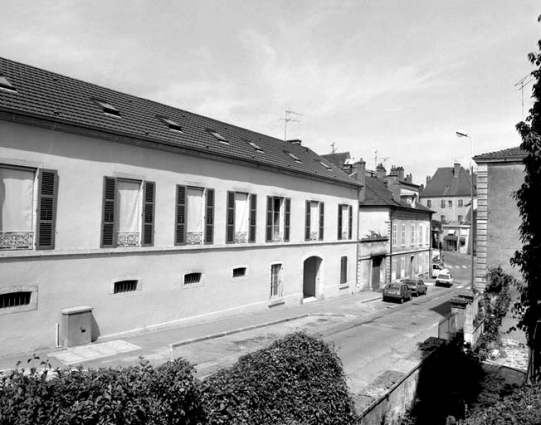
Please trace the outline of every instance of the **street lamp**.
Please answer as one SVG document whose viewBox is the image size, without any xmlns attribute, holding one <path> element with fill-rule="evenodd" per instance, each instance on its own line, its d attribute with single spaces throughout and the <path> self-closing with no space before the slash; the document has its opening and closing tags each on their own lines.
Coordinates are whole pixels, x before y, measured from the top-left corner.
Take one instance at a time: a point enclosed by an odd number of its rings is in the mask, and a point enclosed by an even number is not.
<svg viewBox="0 0 541 425">
<path fill-rule="evenodd" d="M 474 243 L 474 215 L 473 192 L 473 140 L 471 136 L 466 133 L 460 131 L 456 131 L 457 137 L 464 137 L 470 139 L 470 163 L 471 193 L 471 214 L 470 237 L 471 271 L 471 287 L 472 293 L 474 290 L 474 255 L 473 251 Z"/>
</svg>

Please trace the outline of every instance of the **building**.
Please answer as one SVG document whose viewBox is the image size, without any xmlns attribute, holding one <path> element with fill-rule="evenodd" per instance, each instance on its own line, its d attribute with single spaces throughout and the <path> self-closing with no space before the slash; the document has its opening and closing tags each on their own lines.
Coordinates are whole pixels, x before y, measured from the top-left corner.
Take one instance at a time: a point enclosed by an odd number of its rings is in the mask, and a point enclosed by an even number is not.
<svg viewBox="0 0 541 425">
<path fill-rule="evenodd" d="M 124 334 L 240 312 L 301 303 L 310 297 L 332 297 L 355 290 L 357 242 L 353 234 L 357 228 L 359 183 L 297 141 L 287 142 L 182 110 L 5 59 L 0 59 L 0 314 L 0 355 L 60 345 L 73 345 Z M 78 326 L 76 313 L 91 313 L 91 327 Z"/>
<path fill-rule="evenodd" d="M 457 251 L 465 254 L 470 252 L 470 243 L 469 239 L 470 233 L 472 209 L 471 201 L 472 179 L 468 171 L 461 167 L 459 163 L 455 163 L 453 167 L 439 167 L 433 177 L 427 177 L 426 186 L 420 195 L 420 202 L 427 207 L 435 211 L 435 220 L 440 221 L 442 228 L 441 238 L 439 242 L 444 250 Z M 475 183 L 473 190 L 474 199 L 476 196 Z"/>
<path fill-rule="evenodd" d="M 524 166 L 523 161 L 527 153 L 517 147 L 475 156 L 474 159 L 478 166 L 478 210 L 476 223 L 477 233 L 477 258 L 475 276 L 476 287 L 484 288 L 486 284 L 486 277 L 488 269 L 499 266 L 507 273 L 520 279 L 520 271 L 510 265 L 510 260 L 516 251 L 521 249 L 519 228 L 521 221 L 518 207 L 516 201 L 513 197 L 513 193 L 519 189 L 524 181 Z"/>
</svg>

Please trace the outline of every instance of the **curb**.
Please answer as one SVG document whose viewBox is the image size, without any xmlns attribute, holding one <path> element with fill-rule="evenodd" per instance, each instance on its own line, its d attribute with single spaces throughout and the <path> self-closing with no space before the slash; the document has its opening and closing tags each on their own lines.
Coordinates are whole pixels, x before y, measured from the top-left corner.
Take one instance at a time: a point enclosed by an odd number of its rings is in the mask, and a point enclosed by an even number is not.
<svg viewBox="0 0 541 425">
<path fill-rule="evenodd" d="M 361 304 L 366 303 L 372 302 L 377 300 L 381 300 L 381 296 L 382 297 L 379 293 L 378 295 L 371 298 L 360 301 Z"/>
</svg>

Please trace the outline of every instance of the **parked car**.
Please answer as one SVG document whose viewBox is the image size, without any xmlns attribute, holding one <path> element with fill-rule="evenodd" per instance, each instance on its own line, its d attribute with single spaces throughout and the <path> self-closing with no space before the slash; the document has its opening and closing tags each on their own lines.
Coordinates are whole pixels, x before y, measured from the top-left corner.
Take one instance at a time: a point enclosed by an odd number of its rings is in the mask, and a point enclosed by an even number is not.
<svg viewBox="0 0 541 425">
<path fill-rule="evenodd" d="M 401 282 L 393 282 L 388 284 L 387 284 L 383 290 L 383 301 L 393 300 L 397 300 L 401 303 L 407 300 L 410 300 L 412 296 L 411 292 L 406 284 Z"/>
<path fill-rule="evenodd" d="M 437 277 L 440 273 L 448 274 L 450 273 L 448 269 L 442 264 L 444 263 L 433 263 L 431 266 L 431 276 L 432 278 Z"/>
<path fill-rule="evenodd" d="M 454 281 L 453 278 L 450 273 L 442 273 L 437 276 L 435 283 L 435 286 L 438 286 L 442 285 L 450 287 L 452 286 Z"/>
<path fill-rule="evenodd" d="M 412 295 L 417 296 L 422 295 L 426 295 L 427 293 L 427 287 L 423 281 L 424 280 L 418 279 L 404 279 L 400 281 L 408 286 L 408 287 Z"/>
</svg>

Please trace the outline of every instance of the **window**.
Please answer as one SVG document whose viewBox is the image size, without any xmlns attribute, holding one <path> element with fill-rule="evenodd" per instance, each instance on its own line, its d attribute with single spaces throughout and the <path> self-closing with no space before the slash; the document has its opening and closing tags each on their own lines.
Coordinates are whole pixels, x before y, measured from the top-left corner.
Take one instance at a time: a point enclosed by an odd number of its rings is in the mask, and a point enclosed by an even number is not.
<svg viewBox="0 0 541 425">
<path fill-rule="evenodd" d="M 227 198 L 226 243 L 238 243 L 255 242 L 256 238 L 256 215 L 257 195 L 239 192 L 227 192 Z"/>
<path fill-rule="evenodd" d="M 462 219 L 465 217 L 462 215 L 458 215 L 458 222 L 461 223 L 465 220 Z"/>
<path fill-rule="evenodd" d="M 314 161 L 318 163 L 326 169 L 330 171 L 332 171 L 332 169 L 329 165 L 322 161 L 317 159 L 314 159 Z"/>
<path fill-rule="evenodd" d="M 233 269 L 232 276 L 233 278 L 237 278 L 246 276 L 247 268 L 248 267 L 238 267 Z"/>
<path fill-rule="evenodd" d="M 214 189 L 177 185 L 176 204 L 176 217 L 175 240 L 175 245 L 179 245 L 188 244 L 192 245 L 213 244 L 214 216 Z"/>
<path fill-rule="evenodd" d="M 283 269 L 282 264 L 272 264 L 271 267 L 271 279 L 270 298 L 278 298 L 282 297 L 282 291 Z"/>
<path fill-rule="evenodd" d="M 411 224 L 410 231 L 410 242 L 411 246 L 414 246 L 415 244 L 415 236 L 416 234 L 415 229 L 415 225 L 413 224 Z"/>
<path fill-rule="evenodd" d="M 151 182 L 111 177 L 104 177 L 104 191 L 101 247 L 153 246 L 154 222 L 155 183 Z"/>
<path fill-rule="evenodd" d="M 423 238 L 424 227 L 421 223 L 421 225 L 419 225 L 418 243 L 419 246 L 422 246 L 423 244 L 424 239 Z"/>
<path fill-rule="evenodd" d="M 392 245 L 393 247 L 397 245 L 397 226 L 398 225 L 394 224 L 392 226 Z"/>
<path fill-rule="evenodd" d="M 189 273 L 184 275 L 184 285 L 190 285 L 200 283 L 202 278 L 202 273 L 198 272 L 193 272 L 195 273 Z"/>
<path fill-rule="evenodd" d="M 220 143 L 224 144 L 229 145 L 229 143 L 226 138 L 216 131 L 208 128 L 205 130 L 220 142 Z"/>
<path fill-rule="evenodd" d="M 352 206 L 344 204 L 338 204 L 338 240 L 352 239 L 352 227 L 353 223 L 352 210 Z"/>
<path fill-rule="evenodd" d="M 8 293 L 0 294 L 0 309 L 2 309 L 29 305 L 31 300 L 31 296 L 32 292 L 30 291 L 20 291 L 18 292 L 12 292 Z"/>
<path fill-rule="evenodd" d="M 33 310 L 37 310 L 37 298 L 38 290 L 37 286 L 31 285 L 16 285 L 5 287 L 0 289 L 0 316 L 3 315 Z"/>
<path fill-rule="evenodd" d="M 5 89 L 14 92 L 16 92 L 16 90 L 14 87 L 6 77 L 0 74 L 0 87 L 1 89 Z"/>
<path fill-rule="evenodd" d="M 406 258 L 404 257 L 402 257 L 400 261 L 400 275 L 401 277 L 405 277 L 406 275 L 405 270 L 406 272 Z"/>
<path fill-rule="evenodd" d="M 441 208 L 445 208 L 445 200 L 441 200 Z"/>
<path fill-rule="evenodd" d="M 133 292 L 137 291 L 138 284 L 138 280 L 124 280 L 115 282 L 114 283 L 113 293 L 116 294 L 120 293 Z"/>
<path fill-rule="evenodd" d="M 463 206 L 463 199 L 459 199 L 458 202 L 458 207 L 462 208 Z"/>
<path fill-rule="evenodd" d="M 289 241 L 290 237 L 290 215 L 291 203 L 290 198 L 275 197 L 267 196 L 267 214 L 266 237 L 266 242 L 274 242 Z"/>
<path fill-rule="evenodd" d="M 448 207 L 451 208 L 452 208 L 452 200 L 449 200 L 448 203 Z"/>
<path fill-rule="evenodd" d="M 162 122 L 166 125 L 167 125 L 170 130 L 176 131 L 182 133 L 182 129 L 180 125 L 176 122 L 166 117 L 157 115 L 156 117 Z"/>
<path fill-rule="evenodd" d="M 432 202 L 431 200 L 427 200 L 427 207 L 430 208 L 432 207 Z"/>
<path fill-rule="evenodd" d="M 95 99 L 94 97 L 93 102 L 95 103 L 99 106 L 106 115 L 117 116 L 115 117 L 120 117 L 120 111 L 105 100 Z"/>
<path fill-rule="evenodd" d="M 305 240 L 323 240 L 324 236 L 324 203 L 316 201 L 306 201 L 305 224 Z"/>
<path fill-rule="evenodd" d="M 347 283 L 347 272 L 348 260 L 347 256 L 343 256 L 341 257 L 340 268 L 340 284 L 344 284 Z"/>
<path fill-rule="evenodd" d="M 446 217 L 445 215 L 441 215 L 441 223 L 444 224 L 446 223 Z"/>
<path fill-rule="evenodd" d="M 402 230 L 401 241 L 401 245 L 404 246 L 406 245 L 406 224 L 402 224 Z"/>
<path fill-rule="evenodd" d="M 58 186 L 58 175 L 56 171 L 52 170 L 26 168 L 6 165 L 0 165 L 0 250 L 8 250 L 35 249 L 54 249 L 54 243 L 56 212 L 56 206 Z M 37 190 L 37 204 L 34 199 L 35 179 L 38 175 Z M 34 212 L 37 208 L 36 222 L 34 224 Z"/>
<path fill-rule="evenodd" d="M 296 163 L 300 163 L 302 162 L 297 156 L 290 152 L 286 150 L 283 151 L 283 152 L 292 158 Z"/>
<path fill-rule="evenodd" d="M 256 150 L 256 152 L 260 153 L 264 153 L 264 151 L 260 146 L 253 142 L 245 139 L 243 139 L 244 141 Z"/>
</svg>

